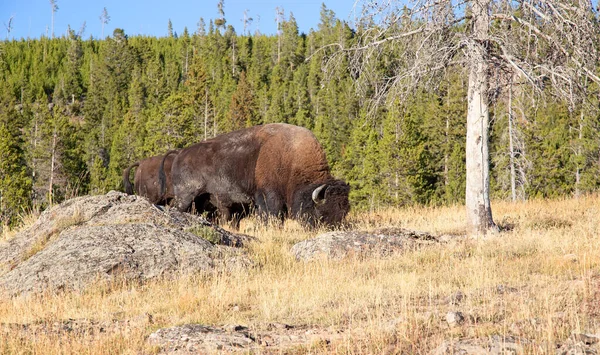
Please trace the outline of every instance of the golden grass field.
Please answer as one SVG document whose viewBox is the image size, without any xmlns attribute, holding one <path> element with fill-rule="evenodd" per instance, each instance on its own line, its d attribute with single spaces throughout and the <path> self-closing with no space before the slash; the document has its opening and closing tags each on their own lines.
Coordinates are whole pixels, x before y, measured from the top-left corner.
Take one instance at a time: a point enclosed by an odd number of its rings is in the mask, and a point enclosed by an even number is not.
<svg viewBox="0 0 600 355">
<path fill-rule="evenodd" d="M 156 352 L 144 339 L 158 328 L 191 323 L 221 326 L 236 323 L 254 329 L 264 329 L 270 323 L 316 327 L 331 335 L 330 342 L 317 342 L 288 349 L 286 353 L 319 353 L 362 354 L 398 353 L 415 354 L 428 353 L 446 339 L 484 337 L 491 334 L 514 335 L 534 341 L 537 345 L 527 348 L 527 353 L 550 353 L 553 345 L 569 337 L 572 332 L 600 334 L 600 196 L 575 199 L 513 203 L 496 201 L 492 205 L 495 220 L 505 231 L 483 239 L 461 239 L 456 242 L 431 246 L 389 257 L 373 259 L 355 258 L 339 261 L 297 262 L 290 253 L 291 245 L 319 234 L 300 229 L 293 221 L 282 229 L 256 227 L 252 220 L 243 221 L 241 231 L 259 238 L 246 249 L 255 266 L 247 270 L 206 275 L 183 275 L 175 280 L 159 280 L 144 284 L 122 282 L 99 286 L 83 292 L 0 300 L 0 354 L 135 354 Z M 441 234 L 464 234 L 464 206 L 432 208 L 420 207 L 382 210 L 375 213 L 352 213 L 349 219 L 358 230 L 393 226 Z M 444 319 L 447 311 L 459 311 L 471 316 L 462 326 L 450 327 Z M 454 304 L 447 299 L 460 290 L 465 296 L 463 303 Z M 69 331 L 59 329 L 70 318 L 81 325 Z"/>
</svg>

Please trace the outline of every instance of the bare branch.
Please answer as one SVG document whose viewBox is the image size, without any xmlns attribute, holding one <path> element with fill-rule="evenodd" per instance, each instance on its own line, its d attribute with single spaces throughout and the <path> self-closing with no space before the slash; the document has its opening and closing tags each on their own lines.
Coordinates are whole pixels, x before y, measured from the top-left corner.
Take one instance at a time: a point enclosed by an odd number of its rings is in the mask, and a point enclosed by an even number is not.
<svg viewBox="0 0 600 355">
<path fill-rule="evenodd" d="M 373 42 L 371 42 L 364 46 L 360 47 L 352 48 L 346 50 L 353 51 L 359 51 L 367 49 L 373 47 L 377 47 L 387 42 L 394 41 L 420 33 L 424 32 L 425 28 L 424 26 L 414 30 L 400 34 L 390 37 L 384 38 L 380 40 Z"/>
<path fill-rule="evenodd" d="M 11 15 L 11 16 L 8 21 L 8 24 L 4 23 L 4 25 L 7 31 L 7 35 L 6 38 L 7 40 L 10 35 L 10 34 L 12 31 L 13 27 L 12 23 L 15 16 L 16 15 Z"/>
<path fill-rule="evenodd" d="M 543 38 L 555 47 L 560 50 L 563 55 L 567 58 L 571 60 L 574 64 L 585 72 L 591 79 L 597 83 L 600 83 L 600 77 L 597 76 L 587 68 L 581 64 L 580 60 L 579 60 L 569 53 L 569 51 L 554 38 L 548 35 L 542 31 L 536 26 L 529 22 L 523 20 L 513 15 L 498 14 L 494 14 L 492 18 L 503 20 L 511 20 L 516 22 L 521 25 L 526 27 L 538 35 L 538 36 Z"/>
</svg>

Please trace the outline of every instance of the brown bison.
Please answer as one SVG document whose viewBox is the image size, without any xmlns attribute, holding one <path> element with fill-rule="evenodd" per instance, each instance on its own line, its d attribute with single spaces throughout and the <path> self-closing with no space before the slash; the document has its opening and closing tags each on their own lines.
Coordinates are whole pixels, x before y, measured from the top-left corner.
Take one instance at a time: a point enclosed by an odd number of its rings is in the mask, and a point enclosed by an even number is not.
<svg viewBox="0 0 600 355">
<path fill-rule="evenodd" d="M 144 159 L 131 165 L 123 171 L 123 183 L 126 194 L 133 194 L 135 189 L 135 194 L 146 197 L 151 203 L 159 205 L 166 205 L 173 197 L 173 188 L 171 182 L 171 167 L 175 156 L 168 156 L 160 155 Z M 162 162 L 162 170 L 164 177 L 164 190 L 161 191 L 161 187 L 159 179 L 159 171 Z M 134 186 L 132 187 L 129 176 L 130 170 L 137 166 L 134 177 Z M 163 163 L 163 157 L 166 158 Z"/>
<path fill-rule="evenodd" d="M 142 160 L 131 165 L 123 171 L 123 184 L 126 193 L 130 195 L 134 193 L 140 196 L 146 197 L 152 204 L 166 206 L 173 198 L 173 187 L 171 181 L 171 167 L 174 159 L 174 155 L 161 155 Z M 200 213 L 206 212 L 208 220 L 213 220 L 216 216 L 216 209 L 209 199 L 204 199 L 200 197 L 195 200 L 195 208 L 193 212 Z M 130 170 L 135 167 L 137 167 L 134 179 L 134 186 L 132 187 L 129 176 Z M 237 213 L 241 213 L 240 206 L 236 206 L 231 210 Z M 192 212 L 192 210 L 187 211 Z"/>
<path fill-rule="evenodd" d="M 339 224 L 349 211 L 348 193 L 350 188 L 344 181 L 334 179 L 330 173 L 325 154 L 312 132 L 304 128 L 287 124 L 276 123 L 253 127 L 232 132 L 195 144 L 180 151 L 173 161 L 171 171 L 174 196 L 174 206 L 181 211 L 187 211 L 195 199 L 201 196 L 214 204 L 223 219 L 230 220 L 232 212 L 238 206 L 254 205 L 257 209 L 260 217 L 265 221 L 270 217 L 275 217 L 282 222 L 287 217 L 294 218 L 309 226 L 320 224 L 332 225 Z M 165 158 L 165 171 L 167 168 L 167 156 L 176 152 L 169 152 Z"/>
</svg>

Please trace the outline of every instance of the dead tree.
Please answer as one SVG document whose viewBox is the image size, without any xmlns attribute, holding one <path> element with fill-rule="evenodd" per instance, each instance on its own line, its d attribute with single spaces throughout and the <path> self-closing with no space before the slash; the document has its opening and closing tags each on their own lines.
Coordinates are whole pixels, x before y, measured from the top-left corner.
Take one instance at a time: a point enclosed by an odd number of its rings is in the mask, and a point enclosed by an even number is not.
<svg viewBox="0 0 600 355">
<path fill-rule="evenodd" d="M 101 34 L 103 40 L 104 38 L 104 28 L 106 24 L 110 21 L 110 17 L 108 14 L 106 7 L 104 7 L 102 12 L 99 18 L 101 22 L 101 27 L 102 29 Z"/>
<path fill-rule="evenodd" d="M 8 23 L 4 23 L 4 25 L 6 29 L 7 33 L 6 38 L 6 40 L 8 40 L 10 36 L 11 31 L 12 33 L 13 25 L 14 15 L 11 15 L 8 21 Z"/>
<path fill-rule="evenodd" d="M 51 25 L 52 23 L 51 31 L 51 35 L 53 39 L 54 37 L 54 18 L 55 14 L 59 8 L 58 7 L 56 0 L 49 0 L 51 6 L 52 12 L 52 20 Z"/>
<path fill-rule="evenodd" d="M 359 94 L 367 96 L 373 112 L 380 106 L 411 94 L 416 87 L 435 84 L 442 76 L 443 70 L 453 65 L 461 65 L 468 69 L 468 102 L 466 148 L 466 214 L 469 233 L 481 235 L 498 228 L 493 221 L 490 203 L 488 131 L 489 127 L 489 108 L 500 91 L 506 88 L 508 79 L 517 74 L 521 81 L 528 83 L 541 95 L 550 84 L 556 94 L 571 102 L 575 102 L 573 88 L 581 87 L 582 79 L 586 77 L 599 84 L 600 78 L 593 73 L 598 61 L 598 49 L 593 37 L 598 33 L 597 13 L 589 1 L 535 0 L 504 1 L 500 0 L 414 0 L 405 5 L 393 0 L 363 0 L 361 16 L 356 24 L 357 40 L 353 47 L 347 48 L 341 43 L 333 45 L 339 48 L 337 54 L 351 57 L 351 70 L 355 77 Z M 373 63 L 384 57 L 390 65 L 383 71 Z"/>
</svg>

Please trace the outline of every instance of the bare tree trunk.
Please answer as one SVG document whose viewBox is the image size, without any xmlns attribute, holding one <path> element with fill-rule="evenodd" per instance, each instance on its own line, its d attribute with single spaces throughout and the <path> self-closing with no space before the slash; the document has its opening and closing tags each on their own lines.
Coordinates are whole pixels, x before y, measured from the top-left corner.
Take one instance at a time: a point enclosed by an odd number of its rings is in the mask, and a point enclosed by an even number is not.
<svg viewBox="0 0 600 355">
<path fill-rule="evenodd" d="M 37 152 L 38 134 L 38 114 L 35 114 L 34 119 L 35 120 L 34 124 L 33 143 L 32 141 L 33 148 L 33 152 Z M 35 156 L 32 160 L 32 178 L 33 186 L 35 186 L 36 176 L 36 159 Z"/>
<path fill-rule="evenodd" d="M 281 44 L 282 30 L 280 26 L 281 23 L 284 19 L 284 13 L 282 8 L 278 7 L 276 7 L 276 14 L 277 34 L 278 39 L 277 46 L 277 63 L 281 62 L 280 61 L 281 48 Z"/>
<path fill-rule="evenodd" d="M 469 54 L 470 66 L 469 72 L 466 150 L 466 201 L 468 232 L 472 234 L 482 235 L 491 230 L 497 229 L 492 217 L 489 194 L 489 149 L 488 142 L 489 108 L 487 94 L 489 82 L 485 52 L 486 50 L 490 20 L 488 12 L 490 0 L 481 0 L 473 2 L 474 35 L 475 39 Z"/>
<path fill-rule="evenodd" d="M 508 100 L 508 117 L 509 139 L 509 151 L 510 157 L 509 161 L 510 165 L 510 172 L 511 194 L 512 202 L 516 202 L 516 182 L 515 159 L 515 154 L 513 138 L 514 133 L 513 130 L 513 123 L 512 100 L 512 78 L 509 85 Z"/>
<path fill-rule="evenodd" d="M 48 191 L 48 199 L 49 205 L 53 205 L 53 195 L 54 173 L 55 169 L 56 153 L 56 143 L 57 137 L 56 126 L 54 129 L 53 136 L 51 154 L 51 162 L 50 173 Z"/>
<path fill-rule="evenodd" d="M 217 129 L 216 120 L 217 116 L 216 112 L 216 108 L 214 106 L 213 108 L 213 137 L 216 137 L 217 133 Z"/>
<path fill-rule="evenodd" d="M 584 113 L 583 104 L 582 106 L 579 121 L 578 142 L 577 147 L 575 152 L 576 160 L 576 166 L 575 179 L 576 177 L 575 186 L 575 198 L 579 198 L 581 194 L 580 187 L 581 177 L 581 173 L 579 163 L 579 158 L 582 154 L 582 149 L 581 147 L 583 139 Z"/>
<path fill-rule="evenodd" d="M 208 88 L 205 88 L 205 104 L 204 123 L 204 137 L 205 141 L 207 139 L 208 127 Z"/>
<path fill-rule="evenodd" d="M 445 136 L 445 145 L 446 147 L 444 153 L 444 185 L 446 189 L 449 184 L 449 166 L 448 168 L 449 160 L 449 154 L 450 148 L 449 137 L 449 133 L 450 123 L 449 114 L 446 115 Z M 447 105 L 448 111 L 450 108 L 450 84 L 449 86 L 447 96 Z"/>
<path fill-rule="evenodd" d="M 105 145 L 105 125 L 106 127 L 105 121 L 105 117 L 106 116 L 102 115 L 101 124 L 101 141 L 103 148 Z"/>
<path fill-rule="evenodd" d="M 232 75 L 235 75 L 235 38 L 233 38 L 232 43 Z"/>
<path fill-rule="evenodd" d="M 399 175 L 398 171 L 395 172 L 394 185 L 394 189 L 395 203 L 397 203 L 399 199 Z"/>
<path fill-rule="evenodd" d="M 187 81 L 188 73 L 188 65 L 189 49 L 189 44 L 188 47 L 186 49 L 185 66 L 185 77 Z"/>
<path fill-rule="evenodd" d="M 528 174 L 530 173 L 530 167 L 528 163 L 528 154 L 526 142 L 521 137 L 518 141 L 519 147 L 519 157 L 517 161 L 518 165 L 517 164 L 518 169 L 517 169 L 519 180 L 518 180 L 520 195 L 520 200 L 527 200 L 527 195 L 526 190 L 528 178 Z M 521 86 L 517 86 L 518 91 L 520 91 L 520 96 L 518 93 L 516 97 L 518 102 L 516 106 L 520 112 L 521 122 L 527 122 L 526 109 L 527 105 L 525 104 L 526 100 L 526 94 L 525 89 Z"/>
<path fill-rule="evenodd" d="M 398 167 L 396 164 L 395 173 L 394 185 L 395 197 L 395 203 L 398 203 L 399 199 L 399 176 Z M 394 125 L 395 141 L 394 139 L 395 146 L 398 146 L 400 139 L 400 135 L 398 122 L 396 121 Z"/>
</svg>

